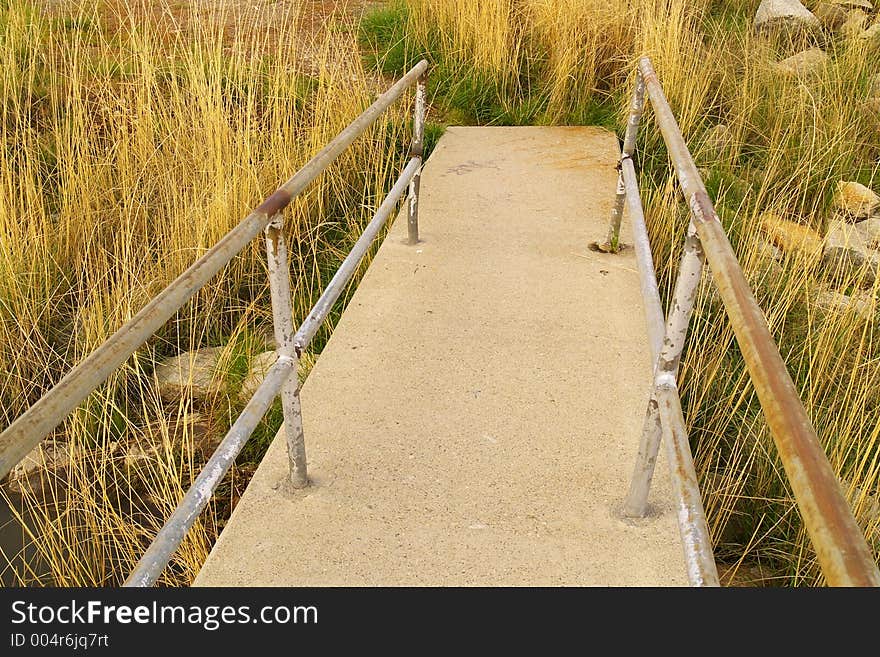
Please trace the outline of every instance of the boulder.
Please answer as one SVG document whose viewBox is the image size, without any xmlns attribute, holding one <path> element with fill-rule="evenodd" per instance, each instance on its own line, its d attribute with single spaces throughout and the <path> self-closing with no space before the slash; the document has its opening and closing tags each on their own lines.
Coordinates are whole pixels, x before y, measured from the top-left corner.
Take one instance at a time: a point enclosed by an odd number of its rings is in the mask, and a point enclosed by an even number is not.
<svg viewBox="0 0 880 657">
<path fill-rule="evenodd" d="M 857 107 L 868 128 L 873 130 L 880 131 L 880 97 L 876 97 L 860 102 Z"/>
<path fill-rule="evenodd" d="M 257 340 L 265 347 L 269 349 L 275 349 L 277 346 L 274 331 L 274 326 L 270 323 L 259 326 L 254 332 Z"/>
<path fill-rule="evenodd" d="M 843 221 L 832 221 L 826 236 L 823 249 L 823 264 L 829 274 L 838 279 L 852 279 L 865 275 L 861 282 L 866 285 L 872 285 L 876 279 L 877 271 L 877 266 L 880 262 L 880 258 L 869 251 L 863 234 L 857 227 Z"/>
<path fill-rule="evenodd" d="M 767 281 L 772 284 L 782 280 L 784 272 L 783 268 L 780 263 L 783 260 L 784 254 L 778 247 L 771 243 L 762 239 L 754 246 L 754 258 L 749 265 L 749 280 L 752 285 L 756 285 L 764 281 Z"/>
<path fill-rule="evenodd" d="M 816 299 L 817 306 L 829 313 L 840 315 L 851 313 L 867 322 L 873 321 L 875 314 L 875 301 L 873 295 L 861 291 L 851 296 L 837 291 L 824 289 L 820 292 Z"/>
<path fill-rule="evenodd" d="M 815 15 L 821 23 L 824 28 L 830 31 L 837 32 L 847 19 L 848 13 L 847 9 L 832 2 L 820 2 L 814 10 Z"/>
<path fill-rule="evenodd" d="M 250 364 L 248 373 L 242 382 L 239 392 L 239 398 L 243 401 L 248 401 L 260 386 L 269 370 L 277 359 L 276 351 L 267 351 L 256 355 Z"/>
<path fill-rule="evenodd" d="M 162 398 L 173 401 L 190 395 L 197 400 L 207 400 L 219 394 L 223 388 L 223 377 L 218 375 L 218 363 L 224 347 L 210 347 L 182 353 L 158 365 L 155 370 L 155 375 Z"/>
<path fill-rule="evenodd" d="M 853 38 L 860 37 L 867 27 L 869 19 L 867 14 L 861 9 L 853 9 L 848 12 L 846 19 L 839 28 L 840 34 L 847 38 Z"/>
<path fill-rule="evenodd" d="M 778 263 L 782 261 L 784 256 L 783 251 L 774 244 L 761 240 L 756 247 L 756 251 L 758 258 L 762 261 L 770 261 Z"/>
<path fill-rule="evenodd" d="M 11 471 L 8 478 L 7 486 L 11 492 L 18 494 L 35 494 L 40 495 L 48 490 L 53 481 L 57 481 L 64 478 L 70 465 L 70 451 L 66 444 L 49 441 L 44 441 L 27 454 Z"/>
<path fill-rule="evenodd" d="M 765 32 L 781 32 L 791 35 L 795 35 L 811 31 L 821 26 L 817 17 L 813 14 L 798 0 L 762 0 L 754 20 L 754 27 L 756 31 Z"/>
<path fill-rule="evenodd" d="M 781 74 L 789 77 L 796 76 L 813 74 L 818 72 L 824 68 L 828 59 L 827 55 L 821 48 L 811 48 L 795 54 L 779 62 L 773 64 L 774 69 Z"/>
<path fill-rule="evenodd" d="M 833 5 L 847 9 L 861 9 L 868 12 L 873 12 L 874 10 L 873 4 L 868 0 L 826 0 L 827 3 Z"/>
<path fill-rule="evenodd" d="M 193 452 L 205 459 L 210 457 L 224 436 L 208 415 L 192 411 L 178 414 L 168 418 L 151 421 L 141 430 L 136 433 L 124 451 L 123 460 L 126 467 L 138 470 L 157 460 L 159 455 L 168 448 L 178 450 L 185 445 L 191 446 Z"/>
<path fill-rule="evenodd" d="M 859 40 L 867 42 L 871 45 L 880 45 L 880 21 L 862 32 L 858 37 Z"/>
<path fill-rule="evenodd" d="M 880 530 L 880 495 L 875 484 L 866 477 L 861 486 L 853 483 L 851 479 L 841 477 L 840 482 L 841 488 L 852 506 L 855 515 L 864 519 L 864 525 L 868 527 L 875 526 Z"/>
<path fill-rule="evenodd" d="M 811 261 L 818 258 L 822 251 L 823 239 L 815 230 L 796 222 L 787 220 L 773 212 L 766 212 L 759 219 L 760 226 L 768 236 L 771 242 L 789 256 L 799 256 Z"/>
<path fill-rule="evenodd" d="M 864 231 L 863 236 L 869 249 L 880 249 L 880 216 L 874 216 L 857 225 Z"/>
<path fill-rule="evenodd" d="M 854 223 L 864 220 L 880 211 L 880 196 L 865 186 L 857 182 L 847 181 L 840 181 L 837 186 L 834 197 L 834 209 L 846 219 Z"/>
</svg>

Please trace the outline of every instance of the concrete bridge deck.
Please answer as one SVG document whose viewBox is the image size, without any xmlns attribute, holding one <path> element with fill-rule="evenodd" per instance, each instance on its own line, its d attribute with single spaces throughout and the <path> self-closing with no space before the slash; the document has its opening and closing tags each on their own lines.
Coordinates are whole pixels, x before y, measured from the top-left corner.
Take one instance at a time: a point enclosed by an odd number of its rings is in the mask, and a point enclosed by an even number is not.
<svg viewBox="0 0 880 657">
<path fill-rule="evenodd" d="M 627 490 L 648 395 L 651 368 L 634 252 L 611 256 L 588 251 L 587 242 L 603 236 L 616 182 L 617 140 L 599 128 L 449 128 L 424 168 L 420 222 L 424 243 L 405 246 L 406 218 L 399 216 L 301 392 L 312 488 L 289 494 L 277 488 L 287 472 L 284 437 L 276 438 L 194 584 L 199 585 L 687 585 L 666 463 L 659 462 L 651 499 L 657 514 L 637 527 L 616 518 L 616 508 Z"/>
</svg>

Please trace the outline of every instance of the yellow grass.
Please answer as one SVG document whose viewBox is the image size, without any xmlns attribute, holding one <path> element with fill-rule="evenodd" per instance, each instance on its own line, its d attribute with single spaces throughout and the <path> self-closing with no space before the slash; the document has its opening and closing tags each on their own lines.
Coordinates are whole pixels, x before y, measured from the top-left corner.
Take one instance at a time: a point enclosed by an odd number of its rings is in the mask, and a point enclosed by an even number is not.
<svg viewBox="0 0 880 657">
<path fill-rule="evenodd" d="M 877 334 L 877 284 L 863 291 L 864 298 L 874 300 L 874 322 L 862 320 L 855 311 L 831 312 L 818 307 L 818 293 L 827 287 L 850 293 L 865 280 L 835 282 L 804 252 L 787 253 L 779 269 L 768 262 L 759 218 L 768 211 L 822 232 L 831 217 L 830 196 L 839 180 L 860 180 L 880 190 L 880 119 L 863 108 L 868 78 L 880 72 L 878 49 L 865 41 L 830 40 L 821 43 L 830 54 L 829 66 L 813 75 L 785 78 L 772 65 L 804 45 L 754 36 L 750 23 L 759 2 L 709 2 L 705 0 L 623 0 L 614 3 L 585 0 L 527 0 L 492 3 L 493 11 L 475 13 L 467 0 L 408 0 L 408 29 L 413 42 L 450 70 L 488 72 L 508 80 L 528 78 L 529 94 L 541 96 L 551 121 L 571 114 L 572 107 L 615 99 L 619 130 L 624 124 L 636 58 L 650 55 L 684 134 L 704 171 L 732 240 L 846 494 L 876 554 L 880 548 L 880 338 Z M 760 561 L 780 584 L 815 584 L 823 581 L 729 325 L 707 279 L 692 328 L 692 343 L 682 368 L 683 396 L 708 516 L 719 559 L 733 562 Z M 638 160 L 655 259 L 663 288 L 669 295 L 688 218 L 649 110 L 640 136 Z M 732 136 L 729 148 L 715 154 L 704 139 L 715 123 L 726 123 Z"/>
<path fill-rule="evenodd" d="M 0 392 L 5 424 L 11 421 L 73 365 L 100 344 L 373 101 L 376 85 L 362 68 L 350 33 L 336 29 L 312 43 L 295 8 L 247 10 L 248 4 L 130 2 L 66 5 L 51 12 L 41 3 L 13 0 L 0 11 L 0 142 Z M 24 505 L 39 557 L 50 569 L 43 583 L 101 585 L 120 583 L 195 476 L 200 459 L 186 418 L 198 410 L 222 433 L 241 408 L 241 401 L 223 394 L 208 403 L 161 401 L 151 374 L 155 359 L 203 346 L 226 344 L 231 371 L 238 352 L 263 349 L 250 339 L 271 317 L 262 240 L 254 241 L 58 430 L 56 440 L 70 443 L 71 458 L 63 476 L 24 493 Z M 296 317 L 301 320 L 383 196 L 404 155 L 405 101 L 352 146 L 287 213 Z M 162 580 L 165 584 L 188 584 L 203 561 L 218 529 L 218 507 L 224 515 L 240 491 L 242 475 L 233 476 L 194 530 Z M 37 565 L 19 570 L 18 582 L 35 583 Z M 134 444 L 156 445 L 144 459 L 131 458 Z"/>
<path fill-rule="evenodd" d="M 337 34 L 317 49 L 318 71 L 308 90 L 296 17 L 283 13 L 264 31 L 256 16 L 239 18 L 233 35 L 225 11 L 175 9 L 160 20 L 138 20 L 138 11 L 102 5 L 73 26 L 38 15 L 30 4 L 17 0 L 5 14 L 0 52 L 3 101 L 0 207 L 0 322 L 0 393 L 8 422 L 232 226 L 256 202 L 322 145 L 369 101 L 371 89 L 359 64 L 333 50 L 355 51 L 349 35 Z M 563 122 L 583 108 L 614 106 L 617 128 L 622 127 L 637 57 L 650 55 L 735 247 L 852 508 L 876 554 L 880 551 L 880 338 L 877 334 L 877 284 L 831 280 L 813 258 L 793 250 L 776 266 L 769 262 L 760 223 L 767 212 L 822 232 L 831 217 L 830 196 L 839 180 L 858 180 L 880 190 L 880 118 L 864 108 L 868 78 L 880 72 L 880 53 L 867 42 L 828 41 L 829 65 L 811 76 L 784 77 L 772 65 L 797 47 L 752 35 L 749 23 L 759 2 L 732 0 L 406 0 L 406 41 L 438 63 L 434 78 L 492 80 L 505 110 L 533 101 L 541 122 Z M 64 427 L 61 438 L 73 441 L 74 476 L 56 483 L 63 523 L 48 514 L 37 524 L 55 583 L 109 584 L 120 580 L 187 485 L 195 465 L 193 435 L 172 428 L 195 407 L 189 399 L 170 409 L 149 382 L 154 357 L 208 344 L 228 344 L 233 358 L 236 340 L 269 316 L 263 261 L 256 243 L 207 288 Z M 703 287 L 682 372 L 683 401 L 718 559 L 734 564 L 758 561 L 778 584 L 815 584 L 823 581 L 728 322 L 708 281 Z M 398 160 L 395 126 L 381 125 L 336 164 L 294 209 L 290 222 L 298 314 L 302 312 L 333 257 L 339 257 Z M 638 162 L 655 260 L 664 293 L 671 291 L 687 215 L 649 110 L 640 136 Z M 239 487 L 230 483 L 180 552 L 163 582 L 180 585 L 191 580 Z M 858 288 L 874 303 L 874 321 L 864 321 L 855 311 L 830 312 L 816 302 L 822 289 L 852 292 Z M 125 448 L 158 420 L 162 450 L 135 474 L 125 465 Z M 705 138 L 718 122 L 728 125 L 732 143 L 715 153 Z M 208 414 L 226 422 L 236 404 L 224 397 L 214 402 Z M 31 496 L 34 513 L 43 507 Z"/>
</svg>

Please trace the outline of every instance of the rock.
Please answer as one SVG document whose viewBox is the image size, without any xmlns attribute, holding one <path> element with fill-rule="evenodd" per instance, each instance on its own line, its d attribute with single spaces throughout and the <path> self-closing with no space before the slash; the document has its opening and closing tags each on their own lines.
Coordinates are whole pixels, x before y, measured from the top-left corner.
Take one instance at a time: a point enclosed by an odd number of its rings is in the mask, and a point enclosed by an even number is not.
<svg viewBox="0 0 880 657">
<path fill-rule="evenodd" d="M 806 75 L 815 73 L 823 69 L 828 59 L 827 55 L 821 48 L 810 48 L 773 64 L 774 69 L 783 75 L 790 76 Z"/>
<path fill-rule="evenodd" d="M 865 30 L 868 24 L 868 15 L 861 9 L 853 9 L 848 12 L 847 17 L 839 29 L 840 34 L 847 38 L 855 38 L 860 36 Z"/>
<path fill-rule="evenodd" d="M 863 285 L 872 285 L 876 279 L 877 271 L 877 266 L 880 262 L 880 258 L 869 252 L 863 235 L 857 227 L 842 221 L 833 221 L 830 226 L 824 242 L 823 253 L 823 264 L 830 275 L 839 279 L 852 279 L 863 275 L 862 281 Z"/>
<path fill-rule="evenodd" d="M 811 261 L 818 258 L 822 250 L 823 240 L 817 232 L 802 224 L 784 219 L 774 212 L 767 212 L 762 215 L 759 221 L 761 227 L 767 234 L 773 244 L 790 256 L 798 255 Z"/>
<path fill-rule="evenodd" d="M 206 400 L 216 396 L 223 390 L 223 379 L 217 372 L 219 360 L 224 347 L 210 347 L 182 353 L 158 365 L 155 370 L 155 376 L 158 383 L 160 395 L 167 400 L 176 400 L 191 394 L 194 399 Z"/>
<path fill-rule="evenodd" d="M 277 346 L 274 333 L 274 327 L 271 323 L 259 326 L 255 331 L 255 335 L 257 339 L 265 348 L 275 349 Z"/>
<path fill-rule="evenodd" d="M 780 32 L 792 35 L 803 34 L 821 26 L 818 18 L 813 14 L 798 0 L 762 0 L 754 20 L 754 27 L 756 31 L 767 32 Z"/>
<path fill-rule="evenodd" d="M 754 286 L 768 279 L 771 284 L 775 281 L 781 281 L 784 273 L 783 267 L 780 264 L 784 256 L 783 252 L 775 245 L 761 239 L 754 247 L 753 252 L 754 254 L 753 259 L 748 265 L 750 283 Z"/>
<path fill-rule="evenodd" d="M 827 0 L 828 3 L 846 9 L 862 9 L 868 12 L 873 12 L 874 8 L 872 4 L 869 0 Z"/>
<path fill-rule="evenodd" d="M 880 249 L 880 216 L 874 216 L 876 217 L 871 217 L 864 222 L 860 223 L 859 226 L 864 231 L 863 236 L 869 249 Z"/>
<path fill-rule="evenodd" d="M 851 296 L 837 291 L 825 289 L 821 291 L 816 300 L 816 305 L 827 312 L 841 315 L 849 313 L 853 313 L 862 320 L 868 322 L 873 321 L 875 314 L 875 303 L 873 295 L 863 292 L 859 292 Z"/>
<path fill-rule="evenodd" d="M 158 453 L 158 448 L 154 446 L 146 446 L 139 442 L 134 442 L 127 448 L 123 457 L 123 461 L 124 465 L 127 470 L 137 469 L 153 461 Z"/>
<path fill-rule="evenodd" d="M 859 40 L 867 42 L 872 45 L 876 44 L 880 44 L 880 22 L 873 25 L 861 33 L 858 37 Z"/>
<path fill-rule="evenodd" d="M 64 478 L 70 464 L 70 452 L 67 445 L 50 441 L 43 441 L 23 458 L 10 472 L 7 484 L 10 491 L 17 494 L 43 494 L 52 482 Z"/>
<path fill-rule="evenodd" d="M 866 219 L 880 210 L 880 196 L 867 187 L 856 182 L 846 181 L 839 181 L 834 197 L 834 208 L 848 220 L 854 223 Z"/>
<path fill-rule="evenodd" d="M 705 136 L 703 144 L 706 154 L 713 159 L 721 158 L 729 153 L 734 143 L 734 139 L 730 130 L 726 124 L 719 124 L 708 130 Z"/>
<path fill-rule="evenodd" d="M 814 12 L 824 28 L 835 33 L 840 28 L 847 19 L 848 13 L 845 8 L 832 2 L 822 2 L 815 8 Z"/>
<path fill-rule="evenodd" d="M 756 251 L 760 259 L 777 262 L 781 262 L 784 256 L 783 252 L 778 247 L 771 243 L 762 241 L 756 246 Z"/>
<path fill-rule="evenodd" d="M 250 399 L 259 387 L 271 367 L 277 359 L 276 351 L 266 351 L 255 356 L 250 365 L 248 373 L 242 382 L 239 392 L 239 397 L 242 401 L 246 401 Z"/>
<path fill-rule="evenodd" d="M 138 469 L 156 460 L 160 453 L 167 449 L 178 450 L 185 445 L 195 453 L 206 459 L 210 456 L 222 440 L 223 435 L 207 415 L 197 412 L 185 412 L 168 418 L 154 420 L 136 434 L 125 450 L 123 459 L 126 467 Z"/>
</svg>

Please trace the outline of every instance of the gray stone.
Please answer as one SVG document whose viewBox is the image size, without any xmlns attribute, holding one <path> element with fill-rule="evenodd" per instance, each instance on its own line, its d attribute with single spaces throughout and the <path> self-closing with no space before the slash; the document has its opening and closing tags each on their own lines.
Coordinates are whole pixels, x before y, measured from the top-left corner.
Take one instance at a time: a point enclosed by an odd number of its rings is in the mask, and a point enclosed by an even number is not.
<svg viewBox="0 0 880 657">
<path fill-rule="evenodd" d="M 857 225 L 864 231 L 863 235 L 868 247 L 871 249 L 880 249 L 880 216 L 874 216 Z"/>
<path fill-rule="evenodd" d="M 784 256 L 782 250 L 772 243 L 766 242 L 760 242 L 757 248 L 759 256 L 763 259 L 777 262 L 781 262 Z"/>
<path fill-rule="evenodd" d="M 17 494 L 41 494 L 54 483 L 63 478 L 68 470 L 70 462 L 70 452 L 67 444 L 44 441 L 28 453 L 10 472 L 7 484 L 10 491 Z"/>
<path fill-rule="evenodd" d="M 869 98 L 877 99 L 880 98 L 880 72 L 870 77 L 868 81 L 868 94 Z"/>
<path fill-rule="evenodd" d="M 840 315 L 852 313 L 864 321 L 873 321 L 875 314 L 875 303 L 873 295 L 862 292 L 852 295 L 848 295 L 837 291 L 824 289 L 820 292 L 816 300 L 816 305 L 827 312 Z"/>
<path fill-rule="evenodd" d="M 864 32 L 868 25 L 868 15 L 861 9 L 853 9 L 848 12 L 846 19 L 839 29 L 840 34 L 847 38 L 855 38 L 860 36 Z"/>
<path fill-rule="evenodd" d="M 821 27 L 817 17 L 813 14 L 798 0 L 762 0 L 755 17 L 754 22 L 755 29 L 759 31 L 778 31 L 795 34 Z"/>
<path fill-rule="evenodd" d="M 851 181 L 839 181 L 834 196 L 834 209 L 850 221 L 858 221 L 866 219 L 880 210 L 880 196 L 869 188 L 857 182 Z"/>
<path fill-rule="evenodd" d="M 218 363 L 224 347 L 210 347 L 182 353 L 165 361 L 156 367 L 155 374 L 161 396 L 168 400 L 175 400 L 190 395 L 195 399 L 206 400 L 217 396 L 223 389 L 223 377 L 218 375 Z"/>
<path fill-rule="evenodd" d="M 848 9 L 860 8 L 868 12 L 874 11 L 874 8 L 872 4 L 869 0 L 826 0 L 829 4 Z"/>
<path fill-rule="evenodd" d="M 266 351 L 255 356 L 250 365 L 248 373 L 242 382 L 239 392 L 240 399 L 245 400 L 249 400 L 260 386 L 269 370 L 277 359 L 276 351 Z"/>
<path fill-rule="evenodd" d="M 824 28 L 830 31 L 837 31 L 847 19 L 848 12 L 846 8 L 831 2 L 821 2 L 815 7 L 814 12 Z"/>
<path fill-rule="evenodd" d="M 868 99 L 859 103 L 857 108 L 863 118 L 869 127 L 876 131 L 880 131 L 880 97 Z"/>
<path fill-rule="evenodd" d="M 832 222 L 825 239 L 823 251 L 823 264 L 827 272 L 836 278 L 849 279 L 864 275 L 861 282 L 866 285 L 872 285 L 876 279 L 877 269 L 880 259 L 874 254 L 869 251 L 862 232 L 855 226 L 845 222 L 837 220 Z"/>
<path fill-rule="evenodd" d="M 842 490 L 850 502 L 856 517 L 861 519 L 864 527 L 874 527 L 873 536 L 867 535 L 868 540 L 874 544 L 880 541 L 880 497 L 874 484 L 866 477 L 861 482 L 861 486 L 853 483 L 851 479 L 841 477 L 840 481 Z"/>
<path fill-rule="evenodd" d="M 862 32 L 858 37 L 859 40 L 867 42 L 872 45 L 880 45 L 880 21 Z"/>
<path fill-rule="evenodd" d="M 123 458 L 126 467 L 137 471 L 152 467 L 152 463 L 169 448 L 186 453 L 191 452 L 200 456 L 204 459 L 210 456 L 222 440 L 223 435 L 215 426 L 210 417 L 198 412 L 187 412 L 170 417 L 149 422 L 143 429 L 137 432 L 125 448 Z"/>
<path fill-rule="evenodd" d="M 818 72 L 823 69 L 828 59 L 827 55 L 821 48 L 811 48 L 795 54 L 773 65 L 775 70 L 784 75 L 789 76 L 807 75 Z"/>
</svg>

